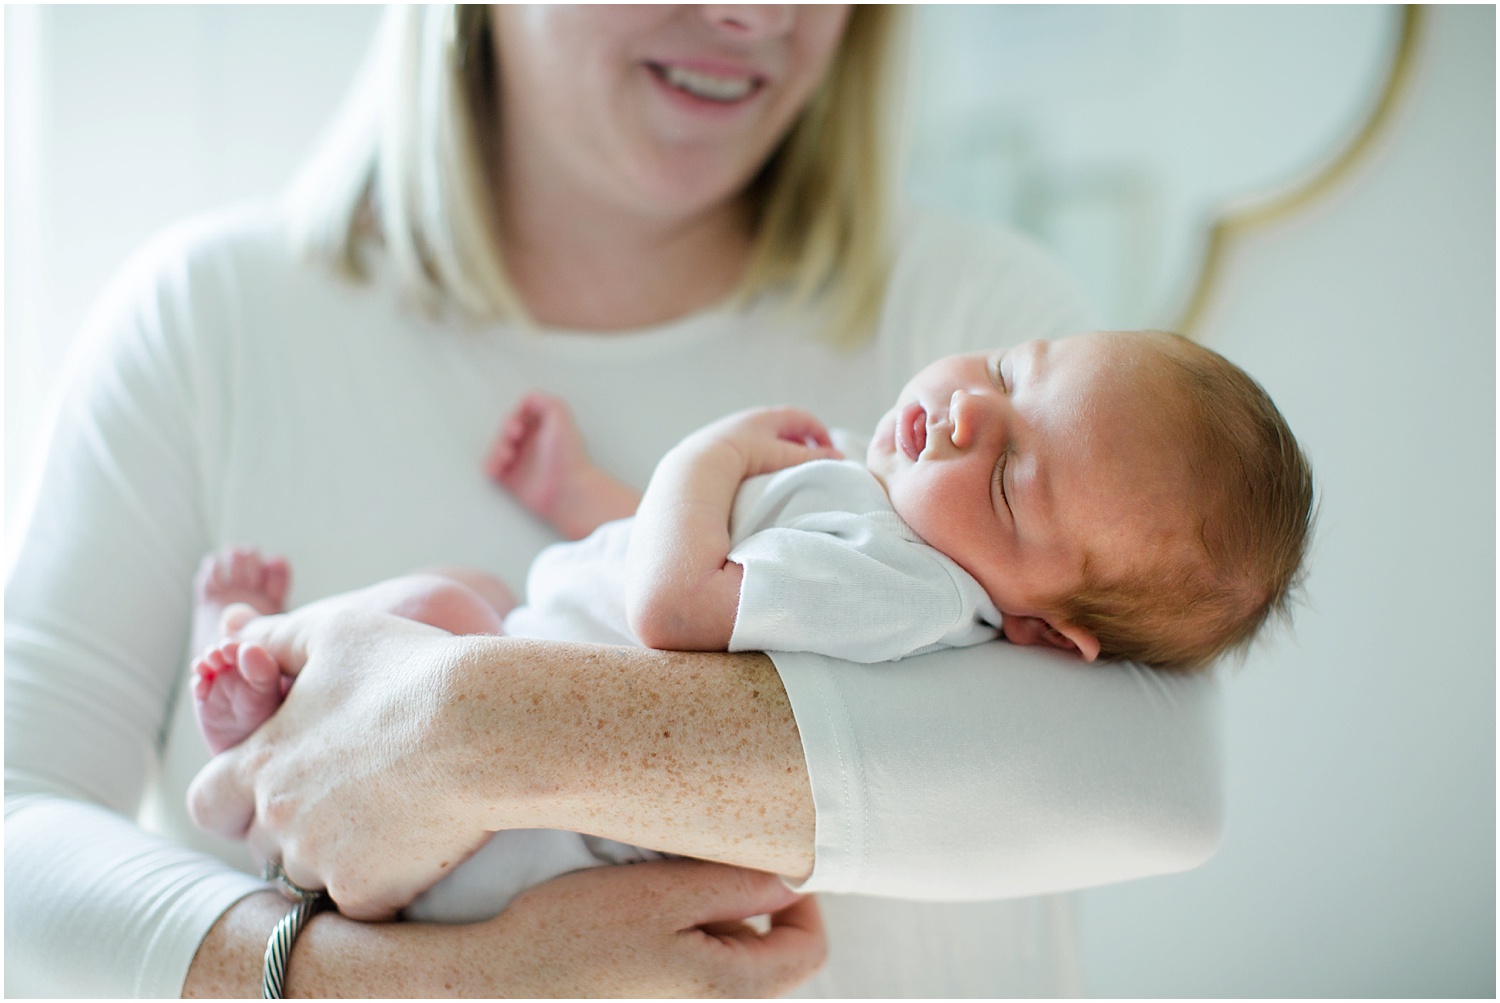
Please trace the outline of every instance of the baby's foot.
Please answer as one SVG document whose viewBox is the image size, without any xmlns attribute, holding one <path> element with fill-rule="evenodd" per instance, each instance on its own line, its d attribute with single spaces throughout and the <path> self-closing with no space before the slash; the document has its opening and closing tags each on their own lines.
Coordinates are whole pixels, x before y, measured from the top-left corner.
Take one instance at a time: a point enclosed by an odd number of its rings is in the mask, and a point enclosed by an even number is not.
<svg viewBox="0 0 1500 1003">
<path fill-rule="evenodd" d="M 585 446 L 567 405 L 560 399 L 534 391 L 526 395 L 507 418 L 486 459 L 485 471 L 530 510 L 545 520 L 554 521 L 567 500 L 566 496 L 580 469 L 589 464 Z"/>
<path fill-rule="evenodd" d="M 226 608 L 238 603 L 246 604 L 264 616 L 283 612 L 290 579 L 289 563 L 279 555 L 265 558 L 255 548 L 234 546 L 209 555 L 203 560 L 194 582 L 195 607 L 191 651 L 202 652 L 217 644 L 225 633 L 222 622 Z"/>
<path fill-rule="evenodd" d="M 239 645 L 228 636 L 254 616 L 283 612 L 290 574 L 287 562 L 281 557 L 264 558 L 253 548 L 231 547 L 206 557 L 195 580 L 193 650 L 205 653 L 193 665 L 194 702 L 200 727 L 214 753 L 238 743 L 275 712 L 285 692 L 279 667 L 262 648 Z"/>
<path fill-rule="evenodd" d="M 592 464 L 572 413 L 562 400 L 534 391 L 527 394 L 508 417 L 486 457 L 485 468 L 490 477 L 508 490 L 514 497 L 568 539 L 581 539 L 606 522 L 633 514 L 641 495 Z"/>
<path fill-rule="evenodd" d="M 195 661 L 193 668 L 195 708 L 200 726 L 210 750 L 216 754 L 239 743 L 275 712 L 283 700 L 289 678 L 283 677 L 279 666 L 266 650 L 258 645 L 243 644 L 233 639 L 225 639 Z M 242 625 L 250 611 L 246 606 L 230 608 L 227 616 L 236 617 Z"/>
</svg>

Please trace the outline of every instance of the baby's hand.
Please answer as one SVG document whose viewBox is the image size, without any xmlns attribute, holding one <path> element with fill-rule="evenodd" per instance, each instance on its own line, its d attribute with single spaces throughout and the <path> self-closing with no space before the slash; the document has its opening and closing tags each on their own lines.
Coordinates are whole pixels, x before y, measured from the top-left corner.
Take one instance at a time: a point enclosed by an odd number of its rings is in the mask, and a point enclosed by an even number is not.
<svg viewBox="0 0 1500 1003">
<path fill-rule="evenodd" d="M 707 426 L 686 441 L 700 447 L 727 447 L 737 452 L 744 461 L 744 478 L 773 472 L 816 459 L 843 459 L 843 454 L 832 446 L 828 430 L 819 419 L 803 409 L 790 407 L 756 408 L 735 414 Z"/>
<path fill-rule="evenodd" d="M 566 403 L 547 394 L 534 391 L 526 395 L 506 419 L 485 461 L 485 472 L 538 516 L 550 520 L 567 504 L 567 492 L 581 482 L 591 465 L 581 434 Z"/>
</svg>

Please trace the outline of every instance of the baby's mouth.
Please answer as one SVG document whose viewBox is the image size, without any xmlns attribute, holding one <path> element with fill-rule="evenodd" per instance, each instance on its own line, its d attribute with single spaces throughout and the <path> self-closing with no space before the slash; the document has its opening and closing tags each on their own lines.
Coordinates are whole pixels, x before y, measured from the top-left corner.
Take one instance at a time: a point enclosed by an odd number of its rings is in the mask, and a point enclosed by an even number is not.
<svg viewBox="0 0 1500 1003">
<path fill-rule="evenodd" d="M 920 403 L 913 402 L 900 409 L 896 423 L 895 432 L 896 444 L 905 455 L 913 462 L 917 461 L 926 445 L 927 435 L 927 413 Z"/>
</svg>

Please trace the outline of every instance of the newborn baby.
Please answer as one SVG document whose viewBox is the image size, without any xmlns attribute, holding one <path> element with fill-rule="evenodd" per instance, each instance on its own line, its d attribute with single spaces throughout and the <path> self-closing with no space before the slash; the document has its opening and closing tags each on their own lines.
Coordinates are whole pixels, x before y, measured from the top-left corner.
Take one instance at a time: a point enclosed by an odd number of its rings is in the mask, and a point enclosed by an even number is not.
<svg viewBox="0 0 1500 1003">
<path fill-rule="evenodd" d="M 503 584 L 482 572 L 439 568 L 320 601 L 394 613 L 458 633 L 490 633 L 692 650 L 803 650 L 870 663 L 997 638 L 1064 649 L 1086 660 L 1127 658 L 1165 669 L 1194 670 L 1248 641 L 1272 613 L 1284 610 L 1305 550 L 1313 503 L 1309 468 L 1279 412 L 1251 378 L 1209 349 L 1161 332 L 1102 332 L 941 359 L 916 374 L 875 429 L 862 464 L 845 458 L 816 417 L 794 408 L 761 409 L 730 416 L 688 436 L 661 460 L 633 518 L 623 518 L 633 494 L 592 465 L 563 403 L 533 394 L 511 416 L 490 457 L 490 473 L 558 531 L 587 538 L 544 550 L 528 575 L 528 605 L 518 607 Z M 200 579 L 197 624 L 222 621 L 223 638 L 196 662 L 195 696 L 204 733 L 215 752 L 236 743 L 274 712 L 289 685 L 265 650 L 235 642 L 233 634 L 250 616 L 280 612 L 289 574 L 284 561 L 240 549 L 208 560 Z M 523 887 L 578 867 L 643 859 L 654 853 L 592 837 L 536 830 L 503 832 L 407 909 L 409 918 L 466 921 L 493 916 Z"/>
</svg>

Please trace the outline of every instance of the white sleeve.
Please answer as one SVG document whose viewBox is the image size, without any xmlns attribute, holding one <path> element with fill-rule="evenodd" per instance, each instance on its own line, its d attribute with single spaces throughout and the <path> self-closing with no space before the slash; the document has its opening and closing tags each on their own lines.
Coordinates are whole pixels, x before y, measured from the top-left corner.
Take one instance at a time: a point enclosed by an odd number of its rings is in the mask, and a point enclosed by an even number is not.
<svg viewBox="0 0 1500 1003">
<path fill-rule="evenodd" d="M 771 653 L 787 691 L 803 745 L 816 807 L 816 860 L 807 889 L 947 900 L 1001 898 L 1056 892 L 1192 868 L 1213 853 L 1223 821 L 1220 687 L 1211 676 L 1167 676 L 1127 665 L 1090 666 L 1044 651 L 998 642 L 932 653 L 873 669 L 812 654 Z M 884 308 L 881 332 L 898 372 L 909 373 L 942 355 L 1071 334 L 1090 327 L 1089 311 L 1072 281 L 1038 247 L 1015 234 L 922 213 L 909 221 Z"/>
<path fill-rule="evenodd" d="M 1125 664 L 1091 666 L 1063 654 L 1001 642 L 941 651 L 873 669 L 812 654 L 771 653 L 791 703 L 807 761 L 816 809 L 816 867 L 801 889 L 941 900 L 995 899 L 1050 893 L 1188 869 L 1208 859 L 1220 840 L 1222 776 L 1218 686 L 1211 676 L 1171 676 Z"/>
<path fill-rule="evenodd" d="M 827 511 L 798 518 L 786 526 L 763 529 L 733 547 L 728 558 L 745 567 L 729 651 L 778 650 L 814 652 L 861 663 L 887 662 L 939 646 L 974 644 L 997 636 L 995 630 L 979 623 L 982 609 L 998 624 L 998 615 L 977 583 L 948 558 L 932 548 L 906 540 L 897 527 L 883 524 L 879 516 Z"/>
<path fill-rule="evenodd" d="M 192 263 L 162 244 L 127 267 L 91 321 L 54 433 L 34 510 L 6 584 L 5 666 L 6 890 L 5 963 L 6 995 L 177 997 L 198 944 L 225 909 L 261 884 L 218 861 L 142 831 L 133 820 L 168 722 L 186 645 L 192 577 L 209 538 L 201 456 L 214 450 L 219 426 L 208 415 L 221 403 L 204 346 L 188 337 L 206 321 L 190 289 Z"/>
</svg>

